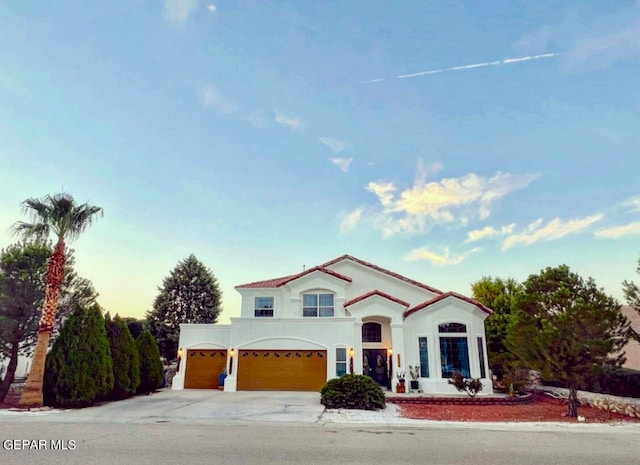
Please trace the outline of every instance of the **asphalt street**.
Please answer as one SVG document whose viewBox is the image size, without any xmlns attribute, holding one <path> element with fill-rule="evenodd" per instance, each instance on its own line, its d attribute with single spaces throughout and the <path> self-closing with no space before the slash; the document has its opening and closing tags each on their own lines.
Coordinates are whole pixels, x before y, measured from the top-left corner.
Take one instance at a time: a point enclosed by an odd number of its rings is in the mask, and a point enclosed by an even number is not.
<svg viewBox="0 0 640 465">
<path fill-rule="evenodd" d="M 336 423 L 336 416 L 324 415 L 318 393 L 228 393 L 205 391 L 163 391 L 155 394 L 73 411 L 23 412 L 0 411 L 0 464 L 68 465 L 81 464 L 244 464 L 372 464 L 442 464 L 479 463 L 492 464 L 597 465 L 605 464 L 640 465 L 639 427 L 622 425 L 475 424 L 413 421 L 404 423 L 367 423 L 368 419 L 385 422 L 393 417 L 373 412 L 359 418 L 359 423 Z"/>
</svg>

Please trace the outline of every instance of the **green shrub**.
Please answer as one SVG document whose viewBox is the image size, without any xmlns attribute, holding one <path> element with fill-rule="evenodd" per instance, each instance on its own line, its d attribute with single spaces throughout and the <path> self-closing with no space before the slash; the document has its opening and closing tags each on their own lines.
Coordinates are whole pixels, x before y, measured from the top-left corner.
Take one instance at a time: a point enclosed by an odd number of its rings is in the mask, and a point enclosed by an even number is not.
<svg viewBox="0 0 640 465">
<path fill-rule="evenodd" d="M 111 398 L 117 400 L 125 398 L 135 394 L 140 382 L 140 364 L 138 351 L 136 343 L 131 334 L 126 323 L 117 313 L 113 320 L 107 312 L 105 318 L 105 324 L 107 336 L 110 345 L 113 364 L 114 385 L 110 395 Z"/>
<path fill-rule="evenodd" d="M 136 342 L 138 349 L 140 364 L 140 383 L 137 389 L 137 393 L 149 394 L 162 386 L 163 378 L 163 368 L 157 343 L 151 334 L 148 330 L 144 330 L 137 338 Z"/>
<path fill-rule="evenodd" d="M 112 359 L 105 329 L 105 324 L 100 307 L 95 304 L 88 308 L 78 306 L 64 324 L 46 360 L 44 380 L 44 400 L 47 405 L 67 407 L 87 407 L 97 400 L 106 399 L 113 386 Z"/>
<path fill-rule="evenodd" d="M 452 378 L 448 380 L 448 384 L 452 385 L 460 392 L 466 392 L 473 399 L 477 393 L 481 391 L 483 387 L 482 383 L 479 378 L 471 378 L 467 379 L 458 371 L 454 371 Z"/>
<path fill-rule="evenodd" d="M 321 404 L 330 409 L 341 408 L 369 410 L 385 409 L 385 396 L 379 384 L 368 376 L 352 374 L 346 374 L 339 378 L 335 378 L 328 381 L 321 389 Z"/>
</svg>

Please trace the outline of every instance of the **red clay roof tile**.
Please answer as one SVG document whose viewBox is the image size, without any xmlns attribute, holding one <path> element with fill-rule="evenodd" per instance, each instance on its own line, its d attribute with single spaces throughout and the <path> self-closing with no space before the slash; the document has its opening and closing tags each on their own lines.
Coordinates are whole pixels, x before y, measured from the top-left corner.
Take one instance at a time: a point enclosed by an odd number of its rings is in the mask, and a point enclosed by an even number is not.
<svg viewBox="0 0 640 465">
<path fill-rule="evenodd" d="M 376 289 L 372 291 L 366 293 L 358 297 L 352 299 L 344 303 L 344 307 L 347 307 L 370 297 L 376 295 L 380 296 L 397 303 L 406 307 L 409 307 L 410 304 L 400 299 L 383 292 Z"/>
<path fill-rule="evenodd" d="M 412 314 L 436 303 L 448 297 L 454 297 L 467 302 L 475 306 L 489 315 L 493 313 L 493 311 L 479 302 L 473 299 L 458 293 L 452 291 L 441 294 L 432 299 L 422 303 L 404 312 L 404 318 L 405 318 Z"/>
</svg>

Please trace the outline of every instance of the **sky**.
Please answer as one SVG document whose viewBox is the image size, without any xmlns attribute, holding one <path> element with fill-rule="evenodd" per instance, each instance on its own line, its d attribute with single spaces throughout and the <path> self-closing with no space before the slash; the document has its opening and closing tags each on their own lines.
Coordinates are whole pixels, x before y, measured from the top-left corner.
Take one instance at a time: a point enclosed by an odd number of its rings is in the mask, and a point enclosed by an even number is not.
<svg viewBox="0 0 640 465">
<path fill-rule="evenodd" d="M 524 279 L 546 267 L 565 264 L 624 303 L 620 282 L 635 279 L 640 243 L 640 1 L 628 1 L 361 1 L 135 0 L 102 2 L 11 0 L 0 2 L 0 249 L 16 241 L 8 228 L 21 219 L 21 201 L 63 191 L 104 209 L 104 215 L 74 243 L 77 273 L 91 280 L 106 311 L 140 318 L 150 309 L 163 280 L 180 261 L 192 253 L 211 269 L 224 295 L 220 323 L 240 315 L 239 284 L 288 275 L 348 253 L 442 290 L 471 295 L 471 284 L 484 276 Z"/>
</svg>

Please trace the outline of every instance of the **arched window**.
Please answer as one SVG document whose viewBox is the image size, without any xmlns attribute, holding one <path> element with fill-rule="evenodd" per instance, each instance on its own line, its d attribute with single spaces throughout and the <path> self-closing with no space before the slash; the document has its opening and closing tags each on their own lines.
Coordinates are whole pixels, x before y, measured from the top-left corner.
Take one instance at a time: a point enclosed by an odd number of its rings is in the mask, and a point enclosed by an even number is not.
<svg viewBox="0 0 640 465">
<path fill-rule="evenodd" d="M 382 342 L 382 337 L 381 324 L 374 322 L 368 322 L 363 324 L 362 329 L 362 342 Z"/>
<path fill-rule="evenodd" d="M 465 325 L 461 323 L 457 323 L 451 322 L 452 323 L 448 323 L 440 324 L 438 327 L 439 332 L 442 333 L 466 333 L 466 325 Z"/>
</svg>

